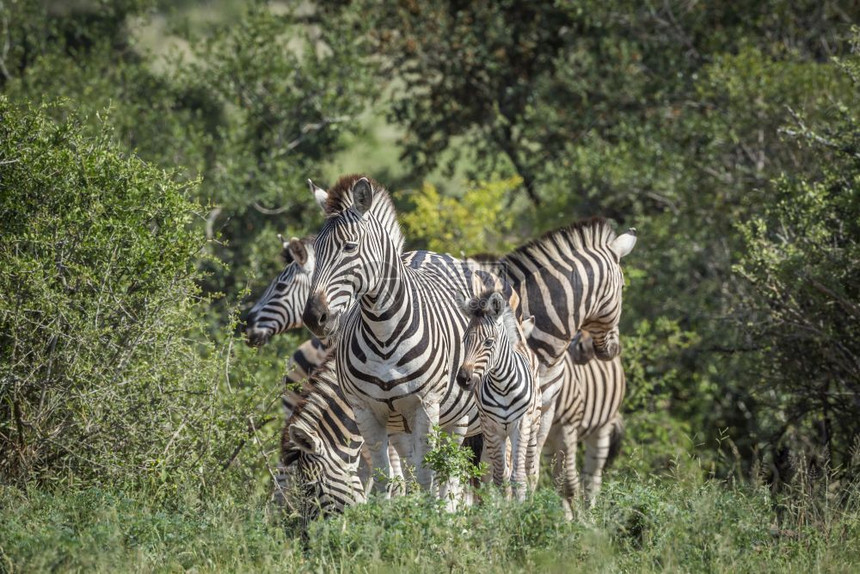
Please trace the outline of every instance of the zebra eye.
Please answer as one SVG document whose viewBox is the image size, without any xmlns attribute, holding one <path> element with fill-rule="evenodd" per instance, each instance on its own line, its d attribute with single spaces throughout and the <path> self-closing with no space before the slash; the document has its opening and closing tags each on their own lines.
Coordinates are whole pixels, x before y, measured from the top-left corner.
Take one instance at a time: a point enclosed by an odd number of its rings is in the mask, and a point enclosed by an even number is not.
<svg viewBox="0 0 860 574">
<path fill-rule="evenodd" d="M 483 344 L 484 348 L 488 349 L 492 347 L 494 343 L 495 342 L 493 338 L 486 338 Z"/>
<path fill-rule="evenodd" d="M 351 252 L 355 251 L 358 247 L 358 242 L 346 242 L 344 245 L 344 251 L 347 252 Z"/>
</svg>

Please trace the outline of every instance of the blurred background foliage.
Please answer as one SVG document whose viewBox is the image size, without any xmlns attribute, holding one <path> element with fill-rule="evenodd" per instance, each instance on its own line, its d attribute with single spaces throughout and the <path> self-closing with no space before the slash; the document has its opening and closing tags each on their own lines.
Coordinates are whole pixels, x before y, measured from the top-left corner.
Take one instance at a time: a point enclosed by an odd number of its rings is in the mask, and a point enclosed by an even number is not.
<svg viewBox="0 0 860 574">
<path fill-rule="evenodd" d="M 199 478 L 224 465 L 245 477 L 259 476 L 275 445 L 276 424 L 260 434 L 255 424 L 278 415 L 276 401 L 284 360 L 304 334 L 284 336 L 258 352 L 240 344 L 236 320 L 279 269 L 277 232 L 297 236 L 314 231 L 321 220 L 303 182 L 331 183 L 342 173 L 365 171 L 392 189 L 407 237 L 407 247 L 468 254 L 505 251 L 550 229 L 599 213 L 639 232 L 639 244 L 625 264 L 624 354 L 629 383 L 627 443 L 642 471 L 663 471 L 677 464 L 679 453 L 697 455 L 709 473 L 761 473 L 776 483 L 792 473 L 798 457 L 846 470 L 856 455 L 860 401 L 860 278 L 858 182 L 860 175 L 857 3 L 844 1 L 638 2 L 620 0 L 544 2 L 430 0 L 305 2 L 116 0 L 1 0 L 0 77 L 4 130 L 16 129 L 0 160 L 4 206 L 3 305 L 2 459 L 29 470 L 12 477 L 54 476 L 85 451 L 57 450 L 42 395 L 84 385 L 116 391 L 124 378 L 93 363 L 90 374 L 54 388 L 42 372 L 61 358 L 69 368 L 79 359 L 50 348 L 61 332 L 48 324 L 25 330 L 17 292 L 30 294 L 33 310 L 49 317 L 58 303 L 78 296 L 58 288 L 52 267 L 61 248 L 29 247 L 29 264 L 41 269 L 30 292 L 22 289 L 20 245 L 34 246 L 60 204 L 93 220 L 93 235 L 77 242 L 84 277 L 93 277 L 109 254 L 165 263 L 153 273 L 161 297 L 173 298 L 160 325 L 148 300 L 116 300 L 137 323 L 175 332 L 182 344 L 134 356 L 132 380 L 150 390 L 148 376 L 188 390 L 161 417 L 123 427 L 165 450 L 174 435 L 212 464 L 185 468 Z M 182 236 L 170 250 L 101 236 L 86 162 L 129 161 L 127 178 L 148 178 L 140 204 L 171 198 L 164 215 Z M 111 349 L 107 315 L 80 330 L 81 346 L 96 356 Z M 117 236 L 133 238 L 150 224 L 116 199 Z M 222 425 L 220 449 L 192 440 L 184 429 L 203 431 L 201 408 Z M 59 156 L 64 148 L 87 149 L 82 167 L 70 156 L 53 164 L 28 163 L 34 145 Z M 128 181 L 104 171 L 98 202 L 112 203 Z M 145 393 L 141 413 L 161 412 L 165 398 Z M 42 350 L 23 363 L 12 355 L 23 346 Z M 52 186 L 39 169 L 62 175 L 68 186 Z M 203 389 L 224 394 L 222 400 L 197 403 Z M 21 442 L 43 445 L 43 454 L 17 452 Z M 75 421 L 77 406 L 72 402 L 54 413 Z M 107 421 L 118 412 L 95 412 L 93 420 Z M 258 437 L 260 446 L 230 449 Z M 93 310 L 84 305 L 77 312 L 84 321 Z M 16 187 L 20 178 L 42 183 Z"/>
</svg>

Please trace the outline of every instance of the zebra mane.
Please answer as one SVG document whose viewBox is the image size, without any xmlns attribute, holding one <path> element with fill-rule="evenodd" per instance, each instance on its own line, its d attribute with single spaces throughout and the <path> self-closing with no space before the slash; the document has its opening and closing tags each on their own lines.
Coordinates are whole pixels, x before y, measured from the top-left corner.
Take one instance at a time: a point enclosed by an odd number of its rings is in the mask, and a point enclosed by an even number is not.
<svg viewBox="0 0 860 574">
<path fill-rule="evenodd" d="M 495 292 L 501 295 L 504 302 L 500 316 L 502 320 L 502 325 L 505 330 L 511 344 L 515 346 L 524 339 L 513 310 L 510 305 L 510 300 L 506 298 L 505 293 L 494 289 L 485 291 L 479 296 L 468 300 L 464 300 L 462 304 L 462 308 L 467 317 L 472 321 L 479 321 L 485 319 L 494 320 L 495 316 L 490 308 L 489 299 Z"/>
<path fill-rule="evenodd" d="M 502 266 L 506 262 L 527 261 L 532 259 L 535 253 L 550 251 L 556 251 L 561 247 L 567 247 L 573 250 L 608 249 L 610 243 L 616 238 L 616 233 L 608 221 L 602 217 L 591 217 L 549 232 L 517 248 L 500 259 Z"/>
<path fill-rule="evenodd" d="M 287 422 L 286 426 L 300 425 L 309 430 L 318 430 L 320 422 L 330 408 L 331 404 L 336 402 L 341 392 L 336 377 L 334 361 L 330 359 L 313 371 L 298 393 L 288 393 L 287 400 L 293 407 L 293 411 Z"/>
<path fill-rule="evenodd" d="M 477 253 L 466 257 L 463 260 L 469 268 L 499 275 L 499 256 L 491 253 Z"/>
<path fill-rule="evenodd" d="M 370 177 L 359 174 L 343 175 L 328 191 L 325 208 L 326 218 L 334 217 L 344 212 L 354 204 L 353 187 L 356 182 L 364 176 L 369 182 L 373 191 L 373 198 L 370 212 L 380 221 L 391 221 L 392 225 L 388 226 L 387 230 L 399 253 L 403 252 L 404 238 L 397 219 L 396 208 L 387 190 L 379 183 Z"/>
</svg>

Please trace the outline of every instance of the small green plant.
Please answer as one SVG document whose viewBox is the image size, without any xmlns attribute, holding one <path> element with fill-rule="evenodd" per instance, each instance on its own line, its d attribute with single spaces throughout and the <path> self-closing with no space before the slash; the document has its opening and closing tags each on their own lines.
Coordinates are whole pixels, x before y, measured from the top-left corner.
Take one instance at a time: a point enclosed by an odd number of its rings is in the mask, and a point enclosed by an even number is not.
<svg viewBox="0 0 860 574">
<path fill-rule="evenodd" d="M 464 483 L 473 478 L 480 478 L 487 470 L 487 464 L 480 461 L 477 465 L 472 462 L 472 453 L 466 448 L 459 445 L 453 435 L 445 432 L 438 426 L 434 426 L 428 439 L 431 448 L 423 460 L 436 474 L 439 483 L 455 478 Z"/>
</svg>

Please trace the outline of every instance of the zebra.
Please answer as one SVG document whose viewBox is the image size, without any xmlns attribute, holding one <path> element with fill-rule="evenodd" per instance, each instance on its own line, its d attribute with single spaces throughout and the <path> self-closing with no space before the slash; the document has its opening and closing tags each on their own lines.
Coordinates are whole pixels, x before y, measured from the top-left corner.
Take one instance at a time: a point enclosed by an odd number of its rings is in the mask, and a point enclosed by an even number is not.
<svg viewBox="0 0 860 574">
<path fill-rule="evenodd" d="M 380 185 L 364 176 L 343 176 L 325 195 L 326 220 L 314 244 L 316 263 L 309 300 L 302 315 L 306 326 L 318 336 L 337 336 L 335 354 L 338 376 L 353 407 L 361 434 L 368 443 L 374 467 L 389 475 L 387 420 L 393 415 L 402 415 L 412 438 L 412 456 L 418 483 L 424 489 L 433 488 L 434 474 L 423 462 L 429 448 L 428 436 L 435 425 L 461 438 L 481 432 L 476 404 L 470 394 L 454 383 L 454 374 L 462 359 L 462 338 L 466 321 L 455 299 L 469 297 L 494 283 L 492 275 L 470 271 L 466 265 L 450 256 L 421 251 L 400 258 L 388 226 L 396 220 L 396 212 L 388 194 Z M 385 494 L 385 487 L 378 481 L 373 488 Z"/>
<path fill-rule="evenodd" d="M 541 364 L 539 374 L 541 389 L 541 421 L 537 439 L 537 451 L 541 452 L 554 423 L 559 394 L 563 388 L 576 385 L 574 369 L 568 357 L 569 345 L 576 333 L 585 328 L 592 332 L 589 345 L 590 355 L 605 361 L 614 361 L 620 352 L 618 337 L 623 279 L 619 260 L 631 252 L 636 242 L 636 231 L 633 227 L 625 233 L 617 236 L 604 218 L 590 218 L 550 232 L 499 258 L 484 254 L 473 255 L 467 260 L 472 268 L 492 272 L 510 284 L 520 297 L 520 317 L 535 316 L 535 324 L 527 343 L 538 355 Z M 536 474 L 540 468 L 536 456 L 531 472 Z"/>
<path fill-rule="evenodd" d="M 281 444 L 281 460 L 285 472 L 292 471 L 300 493 L 299 502 L 300 512 L 305 526 L 319 516 L 342 512 L 345 507 L 366 501 L 365 489 L 359 477 L 358 469 L 363 441 L 350 408 L 337 381 L 333 362 L 329 361 L 317 368 L 304 384 L 299 392 L 287 392 L 284 399 L 288 409 L 287 422 L 283 429 Z"/>
<path fill-rule="evenodd" d="M 531 317 L 519 324 L 506 300 L 497 292 L 491 292 L 463 302 L 463 310 L 469 320 L 464 337 L 464 359 L 457 372 L 456 381 L 462 388 L 475 393 L 487 452 L 492 464 L 494 484 L 501 487 L 508 478 L 513 483 L 516 497 L 521 501 L 525 499 L 527 466 L 531 471 L 536 455 L 536 437 L 539 420 L 540 391 L 538 385 L 537 358 L 524 342 L 535 320 Z M 507 454 L 507 439 L 511 445 L 512 457 Z M 536 481 L 529 477 L 529 488 L 536 486 Z M 506 484 L 505 493 L 510 496 L 510 488 Z"/>
<path fill-rule="evenodd" d="M 287 242 L 279 233 L 278 237 L 282 244 L 282 258 L 285 263 L 284 269 L 270 284 L 264 293 L 245 317 L 245 332 L 246 342 L 249 346 L 258 347 L 267 344 L 274 335 L 303 327 L 302 313 L 310 291 L 310 280 L 314 267 L 313 234 L 302 238 L 293 237 Z M 319 367 L 329 358 L 329 344 L 315 337 L 304 342 L 294 351 L 288 364 L 289 369 L 283 379 L 285 390 L 298 387 Z M 399 453 L 392 447 L 390 454 L 392 465 L 391 471 L 395 477 L 403 477 Z M 395 221 L 389 230 L 395 238 L 398 250 L 402 250 L 403 238 Z M 277 474 L 277 492 L 283 491 L 286 481 L 282 461 Z M 365 484 L 371 478 L 371 468 L 366 464 L 362 464 L 358 475 Z M 324 192 L 309 179 L 307 185 L 316 198 Z M 287 419 L 291 410 L 286 394 L 281 396 Z M 402 451 L 404 447 L 402 439 L 397 445 Z M 366 456 L 361 461 L 367 463 Z"/>
<path fill-rule="evenodd" d="M 580 441 L 585 442 L 586 450 L 583 472 L 586 496 L 589 504 L 593 504 L 601 486 L 603 469 L 610 451 L 613 436 L 618 437 L 623 426 L 620 409 L 626 390 L 626 380 L 619 356 L 608 361 L 590 360 L 595 355 L 592 340 L 589 332 L 581 332 L 574 338 L 564 359 L 565 371 L 570 372 L 569 384 L 563 385 L 558 397 L 552 426 L 547 441 L 547 449 L 556 457 L 556 477 L 561 483 L 566 516 L 572 517 L 572 507 L 579 491 L 579 478 L 576 465 L 577 446 Z"/>
<path fill-rule="evenodd" d="M 580 329 L 588 329 L 592 336 L 591 348 L 594 356 L 603 361 L 612 361 L 620 352 L 619 329 L 621 310 L 623 278 L 619 260 L 631 252 L 636 242 L 636 230 L 632 228 L 618 236 L 604 218 L 593 217 L 547 233 L 501 257 L 495 263 L 489 255 L 474 255 L 470 260 L 471 267 L 492 272 L 510 285 L 519 294 L 520 304 L 518 318 L 535 316 L 535 323 L 527 342 L 540 361 L 539 377 L 541 384 L 541 421 L 537 439 L 537 451 L 542 451 L 554 421 L 558 395 L 571 378 L 570 367 L 565 365 L 569 344 Z M 537 458 L 531 472 L 538 473 Z"/>
<path fill-rule="evenodd" d="M 314 267 L 313 234 L 300 239 L 294 237 L 285 242 L 282 236 L 278 235 L 283 247 L 282 256 L 285 262 L 285 268 L 270 284 L 264 293 L 251 309 L 245 319 L 245 334 L 247 345 L 257 347 L 267 344 L 271 337 L 289 330 L 300 328 L 303 324 L 301 314 L 310 291 L 310 281 Z"/>
</svg>

